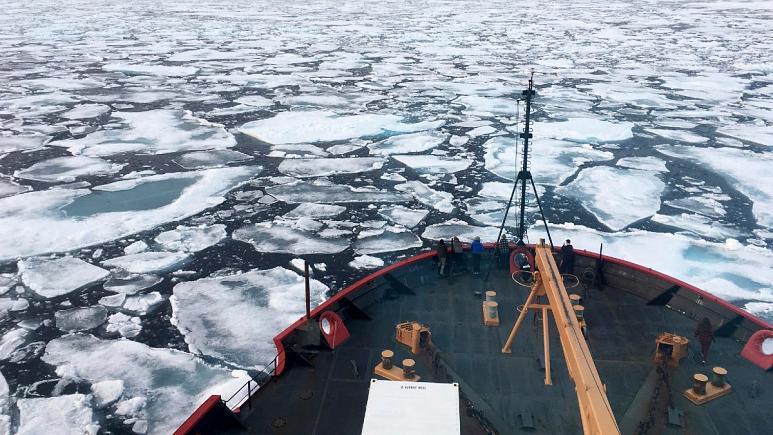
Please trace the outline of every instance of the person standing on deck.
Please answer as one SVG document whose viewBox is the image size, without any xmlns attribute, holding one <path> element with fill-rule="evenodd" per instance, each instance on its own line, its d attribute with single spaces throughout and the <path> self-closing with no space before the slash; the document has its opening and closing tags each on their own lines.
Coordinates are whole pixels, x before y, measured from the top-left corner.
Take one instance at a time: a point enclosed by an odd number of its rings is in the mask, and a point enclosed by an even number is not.
<svg viewBox="0 0 773 435">
<path fill-rule="evenodd" d="M 471 245 L 473 275 L 480 275 L 480 269 L 481 257 L 484 251 L 484 248 L 480 240 L 480 237 L 476 236 L 473 241 Z"/>
<path fill-rule="evenodd" d="M 704 317 L 698 325 L 693 336 L 697 337 L 698 341 L 701 345 L 702 363 L 705 364 L 708 359 L 708 354 L 710 346 L 715 340 L 715 338 L 711 322 L 707 317 Z"/>
<path fill-rule="evenodd" d="M 506 236 L 503 233 L 499 241 L 498 241 L 496 249 L 497 261 L 500 269 L 507 269 L 509 260 L 509 256 L 510 252 L 509 247 L 509 242 Z"/>
<path fill-rule="evenodd" d="M 463 257 L 464 253 L 463 248 L 461 242 L 458 237 L 454 236 L 451 240 L 451 250 L 452 252 L 450 270 L 450 277 L 454 277 L 453 276 L 455 272 L 462 272 L 464 264 L 464 259 Z"/>
<path fill-rule="evenodd" d="M 573 274 L 574 270 L 574 256 L 573 245 L 572 247 L 571 242 L 568 238 L 563 246 L 562 245 L 561 252 L 562 256 L 560 265 L 559 270 L 560 273 Z"/>
<path fill-rule="evenodd" d="M 438 243 L 436 248 L 438 261 L 439 273 L 440 276 L 443 276 L 446 265 L 447 257 L 448 256 L 447 247 L 443 239 L 441 239 Z"/>
</svg>

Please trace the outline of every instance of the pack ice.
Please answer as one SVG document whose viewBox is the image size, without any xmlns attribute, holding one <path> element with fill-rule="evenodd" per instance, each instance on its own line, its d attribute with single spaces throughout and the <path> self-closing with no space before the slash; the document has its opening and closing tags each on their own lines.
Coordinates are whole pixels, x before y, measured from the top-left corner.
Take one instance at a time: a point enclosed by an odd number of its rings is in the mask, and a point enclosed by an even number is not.
<svg viewBox="0 0 773 435">
<path fill-rule="evenodd" d="M 411 132 L 434 129 L 442 125 L 442 121 L 409 124 L 402 121 L 402 117 L 394 115 L 376 114 L 341 115 L 328 111 L 300 111 L 296 112 L 282 112 L 271 118 L 250 122 L 241 126 L 238 131 L 263 141 L 272 144 L 328 142 L 375 136 L 392 133 Z"/>
<path fill-rule="evenodd" d="M 536 138 L 531 146 L 532 151 L 531 166 L 540 169 L 533 173 L 535 183 L 542 184 L 558 185 L 575 171 L 582 163 L 611 160 L 614 156 L 611 152 L 593 149 L 590 145 L 562 140 L 546 138 Z M 514 166 L 516 155 L 516 139 L 508 137 L 495 137 L 485 142 L 485 169 L 505 179 L 515 180 L 517 170 Z"/>
<path fill-rule="evenodd" d="M 122 380 L 124 385 L 123 399 L 139 398 L 144 399 L 144 406 L 137 410 L 137 418 L 148 420 L 148 434 L 166 435 L 173 432 L 213 390 L 217 390 L 218 386 L 230 381 L 230 371 L 207 365 L 192 355 L 175 350 L 154 348 L 129 340 L 106 340 L 84 334 L 73 334 L 53 339 L 47 345 L 41 360 L 56 367 L 57 375 L 95 384 L 103 381 Z M 52 410 L 40 406 L 35 414 L 41 418 L 41 423 L 48 422 L 46 415 Z M 229 397 L 233 391 L 220 391 L 224 396 Z M 72 427 L 62 423 L 62 428 Z M 61 433 L 55 431 L 43 433 Z"/>
<path fill-rule="evenodd" d="M 69 257 L 63 257 L 58 259 L 38 258 L 29 258 L 18 262 L 17 266 L 24 284 L 31 290 L 43 298 L 51 298 L 67 294 L 104 279 L 109 275 L 108 271 L 77 258 Z"/>
<path fill-rule="evenodd" d="M 153 228 L 164 223 L 185 218 L 224 201 L 223 195 L 259 173 L 260 167 L 230 167 L 182 173 L 172 173 L 120 181 L 89 189 L 58 189 L 25 193 L 0 199 L 0 238 L 4 243 L 0 244 L 0 261 L 22 256 L 29 256 L 52 252 L 66 251 L 106 242 Z"/>
<path fill-rule="evenodd" d="M 170 300 L 173 308 L 173 322 L 184 336 L 192 352 L 211 356 L 245 368 L 261 369 L 273 359 L 277 350 L 272 338 L 301 316 L 304 310 L 304 279 L 296 273 L 281 267 L 265 270 L 252 270 L 231 275 L 206 278 L 178 284 L 174 287 L 174 293 Z M 312 307 L 320 302 L 328 288 L 317 280 L 311 279 Z"/>
<path fill-rule="evenodd" d="M 193 151 L 230 148 L 236 144 L 234 137 L 223 128 L 195 117 L 188 111 L 158 109 L 141 112 L 113 112 L 111 116 L 119 119 L 120 128 L 106 129 L 97 131 L 79 139 L 73 139 L 52 142 L 52 145 L 66 147 L 72 154 L 99 157 L 125 153 L 162 154 L 185 151 Z"/>
<path fill-rule="evenodd" d="M 567 185 L 559 187 L 556 191 L 562 195 L 574 198 L 578 201 L 602 223 L 614 231 L 618 231 L 640 220 L 654 215 L 660 208 L 661 202 L 660 197 L 666 185 L 652 172 L 603 166 L 599 166 L 582 170 L 576 179 Z"/>
<path fill-rule="evenodd" d="M 76 178 L 84 176 L 107 175 L 111 175 L 120 171 L 126 164 L 114 164 L 98 158 L 79 156 L 73 156 L 71 157 L 60 157 L 42 161 L 34 164 L 25 169 L 14 172 L 14 176 L 18 178 L 47 182 L 74 182 Z"/>
<path fill-rule="evenodd" d="M 17 435 L 48 435 L 52 434 L 71 435 L 96 435 L 99 430 L 99 426 L 94 420 L 92 413 L 90 397 L 82 394 L 72 394 L 63 396 L 44 398 L 22 398 L 17 401 L 20 415 Z"/>
</svg>

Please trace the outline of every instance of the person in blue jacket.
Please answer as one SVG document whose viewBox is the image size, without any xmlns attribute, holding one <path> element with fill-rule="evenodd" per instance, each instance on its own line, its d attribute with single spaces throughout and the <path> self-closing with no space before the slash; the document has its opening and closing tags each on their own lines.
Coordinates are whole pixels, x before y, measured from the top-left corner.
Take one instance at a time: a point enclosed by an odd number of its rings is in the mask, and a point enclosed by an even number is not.
<svg viewBox="0 0 773 435">
<path fill-rule="evenodd" d="M 480 237 L 476 236 L 473 241 L 471 245 L 473 272 L 474 275 L 480 275 L 480 269 L 481 257 L 484 251 L 484 247 L 480 240 Z"/>
</svg>

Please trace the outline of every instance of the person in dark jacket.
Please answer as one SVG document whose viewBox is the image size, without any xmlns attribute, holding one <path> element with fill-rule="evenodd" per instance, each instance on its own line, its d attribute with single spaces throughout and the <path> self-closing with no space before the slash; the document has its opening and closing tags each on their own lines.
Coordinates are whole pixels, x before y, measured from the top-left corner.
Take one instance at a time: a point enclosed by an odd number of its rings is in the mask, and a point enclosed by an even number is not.
<svg viewBox="0 0 773 435">
<path fill-rule="evenodd" d="M 572 244 L 571 246 L 571 242 L 568 238 L 561 249 L 562 259 L 561 257 L 561 263 L 559 269 L 560 273 L 573 274 L 574 272 L 574 252 Z"/>
<path fill-rule="evenodd" d="M 484 251 L 484 247 L 480 240 L 480 237 L 476 236 L 474 240 L 471 245 L 473 275 L 480 275 L 480 268 L 481 258 Z"/>
<path fill-rule="evenodd" d="M 441 239 L 438 243 L 437 247 L 436 247 L 438 262 L 439 271 L 439 275 L 443 276 L 446 265 L 447 257 L 448 256 L 447 247 L 443 239 Z"/>
<path fill-rule="evenodd" d="M 497 261 L 501 269 L 507 269 L 509 260 L 510 253 L 509 242 L 506 236 L 503 233 L 499 241 L 498 241 L 496 249 Z"/>
<path fill-rule="evenodd" d="M 715 340 L 712 324 L 708 318 L 704 317 L 698 325 L 694 334 L 701 346 L 702 362 L 705 364 L 708 359 L 708 354 L 710 346 Z"/>
</svg>

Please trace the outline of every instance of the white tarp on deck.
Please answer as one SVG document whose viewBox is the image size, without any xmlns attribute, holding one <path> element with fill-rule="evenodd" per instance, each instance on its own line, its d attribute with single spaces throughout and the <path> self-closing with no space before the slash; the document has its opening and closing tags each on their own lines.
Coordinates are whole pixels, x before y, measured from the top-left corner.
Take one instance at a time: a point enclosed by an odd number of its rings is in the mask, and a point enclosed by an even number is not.
<svg viewBox="0 0 773 435">
<path fill-rule="evenodd" d="M 406 382 L 379 380 L 371 381 L 362 435 L 424 435 L 428 434 L 441 435 L 460 435 L 459 389 L 458 384 L 418 382 Z"/>
</svg>

